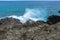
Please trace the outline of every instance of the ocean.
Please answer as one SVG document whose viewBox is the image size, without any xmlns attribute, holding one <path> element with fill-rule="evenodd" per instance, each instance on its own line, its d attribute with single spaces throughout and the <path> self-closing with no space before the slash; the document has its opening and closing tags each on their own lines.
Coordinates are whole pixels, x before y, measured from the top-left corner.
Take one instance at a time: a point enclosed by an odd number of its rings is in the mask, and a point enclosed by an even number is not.
<svg viewBox="0 0 60 40">
<path fill-rule="evenodd" d="M 57 12 L 60 11 L 60 2 L 56 1 L 0 1 L 0 18 L 9 17 L 17 18 L 18 19 L 22 22 L 25 23 L 27 20 L 31 20 L 30 19 L 34 21 L 41 20 L 45 22 L 48 20 L 47 18 L 52 15 L 56 15 L 60 16 L 60 13 Z"/>
</svg>

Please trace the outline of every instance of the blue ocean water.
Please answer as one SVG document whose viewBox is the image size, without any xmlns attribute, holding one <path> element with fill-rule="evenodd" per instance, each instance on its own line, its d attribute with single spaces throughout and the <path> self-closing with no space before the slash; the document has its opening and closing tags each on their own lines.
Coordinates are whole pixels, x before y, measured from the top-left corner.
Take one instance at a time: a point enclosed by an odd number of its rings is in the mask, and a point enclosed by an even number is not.
<svg viewBox="0 0 60 40">
<path fill-rule="evenodd" d="M 25 22 L 30 19 L 35 21 L 40 20 L 45 21 L 45 23 L 48 19 L 47 18 L 52 15 L 56 15 L 60 16 L 60 13 L 57 12 L 60 11 L 60 2 L 58 2 L 54 1 L 56 2 L 52 1 L 48 2 L 50 1 L 0 1 L 0 18 L 3 17 L 9 16 L 10 17 L 16 18 L 22 20 L 21 22 L 24 21 Z"/>
</svg>

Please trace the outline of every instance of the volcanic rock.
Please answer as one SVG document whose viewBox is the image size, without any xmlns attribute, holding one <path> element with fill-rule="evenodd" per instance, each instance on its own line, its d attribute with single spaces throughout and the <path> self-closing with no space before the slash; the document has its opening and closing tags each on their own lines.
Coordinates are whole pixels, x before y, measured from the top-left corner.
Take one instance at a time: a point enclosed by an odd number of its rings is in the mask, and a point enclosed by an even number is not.
<svg viewBox="0 0 60 40">
<path fill-rule="evenodd" d="M 60 21 L 56 22 L 57 23 L 54 22 L 54 24 L 51 25 L 46 22 L 40 21 L 35 21 L 37 22 L 31 21 L 30 22 L 28 21 L 24 24 L 21 23 L 20 20 L 13 18 L 3 18 L 5 19 L 0 19 L 0 40 L 60 40 Z M 49 19 L 48 23 L 49 22 L 53 22 L 53 21 L 50 21 L 53 19 Z"/>
</svg>

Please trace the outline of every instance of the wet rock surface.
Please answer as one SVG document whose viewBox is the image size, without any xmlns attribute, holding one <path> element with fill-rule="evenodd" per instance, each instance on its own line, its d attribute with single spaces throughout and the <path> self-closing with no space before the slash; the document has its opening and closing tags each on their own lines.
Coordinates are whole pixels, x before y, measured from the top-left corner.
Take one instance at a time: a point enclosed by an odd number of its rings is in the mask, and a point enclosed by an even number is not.
<svg viewBox="0 0 60 40">
<path fill-rule="evenodd" d="M 40 21 L 30 23 L 28 22 L 24 24 L 21 23 L 18 19 L 10 18 L 4 18 L 6 19 L 1 19 L 0 22 L 0 40 L 60 40 L 60 22 L 55 23 L 55 24 L 50 25 L 47 23 Z"/>
</svg>

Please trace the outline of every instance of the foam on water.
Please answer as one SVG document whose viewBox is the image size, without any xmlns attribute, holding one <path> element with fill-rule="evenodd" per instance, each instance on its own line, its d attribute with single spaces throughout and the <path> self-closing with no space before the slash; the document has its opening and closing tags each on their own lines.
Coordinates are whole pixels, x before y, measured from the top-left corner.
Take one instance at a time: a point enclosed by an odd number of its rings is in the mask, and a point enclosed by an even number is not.
<svg viewBox="0 0 60 40">
<path fill-rule="evenodd" d="M 49 16 L 53 15 L 57 15 L 60 16 L 60 14 L 53 10 L 49 10 L 45 8 L 37 8 L 29 9 L 31 8 L 26 8 L 24 15 L 20 16 L 12 15 L 13 16 L 8 16 L 9 18 L 12 17 L 20 20 L 20 22 L 24 23 L 29 20 L 37 21 L 40 20 L 46 22 L 47 21 Z"/>
<path fill-rule="evenodd" d="M 46 9 L 42 10 L 44 9 L 37 9 L 39 8 L 33 9 L 29 9 L 28 7 L 25 11 L 24 15 L 22 16 L 17 16 L 13 15 L 8 17 L 11 17 L 16 18 L 20 20 L 20 22 L 24 23 L 28 20 L 31 20 L 36 21 L 41 20 L 46 22 L 47 20 L 47 18 L 49 14 L 48 15 Z"/>
</svg>

